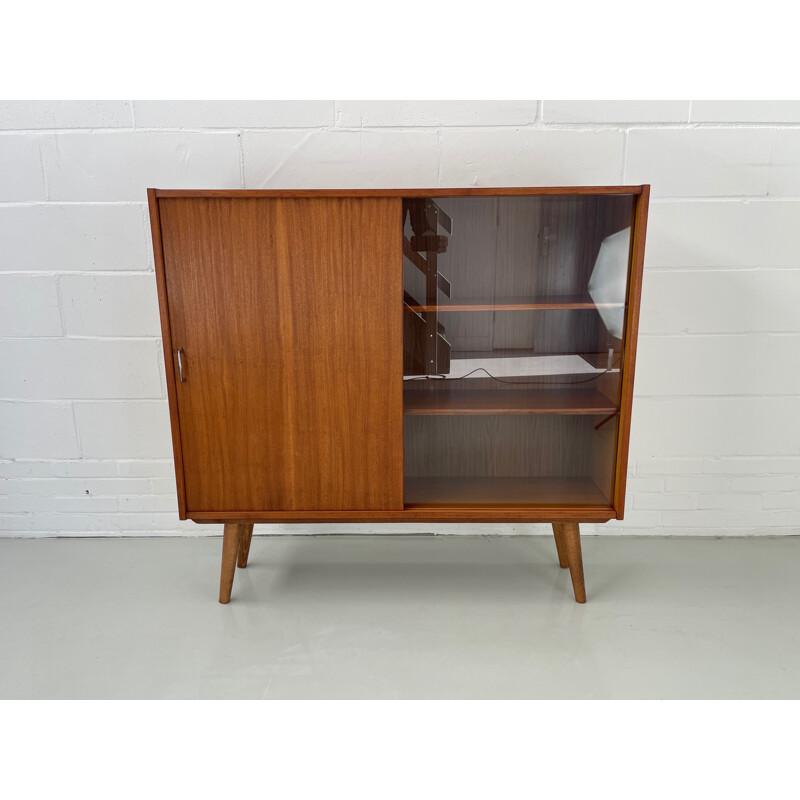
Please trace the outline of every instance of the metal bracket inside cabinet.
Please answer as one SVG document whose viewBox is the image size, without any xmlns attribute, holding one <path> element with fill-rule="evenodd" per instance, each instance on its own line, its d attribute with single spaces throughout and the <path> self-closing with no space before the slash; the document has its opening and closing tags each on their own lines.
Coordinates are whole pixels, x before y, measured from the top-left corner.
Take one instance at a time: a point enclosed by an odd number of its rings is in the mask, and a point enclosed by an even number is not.
<svg viewBox="0 0 800 800">
<path fill-rule="evenodd" d="M 436 222 L 445 230 L 448 235 L 452 235 L 453 231 L 453 220 L 443 211 L 439 205 L 432 200 L 426 201 L 429 203 L 436 218 Z"/>
<path fill-rule="evenodd" d="M 450 343 L 443 337 L 444 329 L 438 318 L 438 291 L 449 297 L 451 292 L 451 284 L 438 270 L 438 254 L 446 252 L 449 236 L 454 228 L 452 220 L 432 199 L 406 199 L 403 204 L 403 221 L 409 216 L 413 234 L 411 238 L 403 237 L 403 247 L 405 256 L 424 273 L 426 280 L 426 294 L 422 314 L 424 325 L 421 334 L 424 338 L 421 363 L 408 368 L 417 374 L 431 375 L 450 373 Z M 447 235 L 439 234 L 440 227 Z"/>
</svg>

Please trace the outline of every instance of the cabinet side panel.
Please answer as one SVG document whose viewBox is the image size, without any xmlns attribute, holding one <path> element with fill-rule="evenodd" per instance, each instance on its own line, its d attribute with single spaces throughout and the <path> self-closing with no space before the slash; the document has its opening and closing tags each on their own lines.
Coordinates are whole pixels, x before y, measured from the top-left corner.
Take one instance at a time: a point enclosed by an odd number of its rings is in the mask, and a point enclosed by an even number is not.
<svg viewBox="0 0 800 800">
<path fill-rule="evenodd" d="M 402 510 L 402 373 L 401 200 L 394 198 L 211 198 L 168 198 L 160 201 L 174 348 L 184 348 L 184 382 L 177 382 L 188 511 L 355 510 Z"/>
<path fill-rule="evenodd" d="M 632 243 L 630 275 L 627 304 L 627 316 L 624 335 L 623 352 L 623 373 L 621 390 L 619 428 L 614 491 L 614 504 L 617 514 L 617 519 L 622 519 L 624 512 L 631 419 L 634 384 L 634 379 L 643 273 L 650 186 L 644 185 L 640 194 L 636 199 Z"/>
<path fill-rule="evenodd" d="M 162 244 L 162 234 L 157 196 L 155 189 L 148 189 L 148 202 L 154 253 L 154 259 L 162 338 L 170 419 L 179 513 L 180 519 L 187 519 L 186 497 L 179 418 L 170 323 L 170 316 Z"/>
</svg>

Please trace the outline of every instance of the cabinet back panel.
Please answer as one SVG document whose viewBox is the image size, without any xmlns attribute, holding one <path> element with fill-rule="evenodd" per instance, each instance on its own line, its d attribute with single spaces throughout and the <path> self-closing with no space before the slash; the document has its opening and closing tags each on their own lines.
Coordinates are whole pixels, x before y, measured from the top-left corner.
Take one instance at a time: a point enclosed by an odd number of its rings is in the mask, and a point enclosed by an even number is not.
<svg viewBox="0 0 800 800">
<path fill-rule="evenodd" d="M 407 416 L 405 426 L 405 470 L 408 477 L 440 476 L 451 477 L 481 476 L 486 477 L 583 477 L 591 475 L 592 442 L 593 427 L 599 421 L 596 416 L 546 415 L 456 415 L 452 416 Z M 609 454 L 613 460 L 613 448 Z"/>
<path fill-rule="evenodd" d="M 182 347 L 185 383 L 177 380 L 177 361 L 166 366 L 175 373 L 187 511 L 354 510 L 397 510 L 403 507 L 402 428 L 402 273 L 400 248 L 401 198 L 268 198 L 160 197 L 159 207 L 173 355 Z"/>
<path fill-rule="evenodd" d="M 609 196 L 578 195 L 574 196 L 550 196 L 446 197 L 435 201 L 453 220 L 454 227 L 445 252 L 438 254 L 438 269 L 450 282 L 453 302 L 467 298 L 483 298 L 489 307 L 495 298 L 587 296 L 587 286 L 603 239 L 631 225 L 633 195 Z M 549 313 L 524 314 L 494 310 L 461 312 L 444 310 L 448 300 L 440 296 L 443 306 L 438 315 L 444 326 L 444 335 L 452 346 L 453 357 L 462 352 L 520 350 L 540 353 L 603 352 L 608 337 L 597 311 L 556 310 Z M 404 262 L 405 289 L 417 300 L 425 300 L 424 278 L 407 258 Z M 410 222 L 406 220 L 405 233 L 410 239 L 412 232 Z"/>
</svg>

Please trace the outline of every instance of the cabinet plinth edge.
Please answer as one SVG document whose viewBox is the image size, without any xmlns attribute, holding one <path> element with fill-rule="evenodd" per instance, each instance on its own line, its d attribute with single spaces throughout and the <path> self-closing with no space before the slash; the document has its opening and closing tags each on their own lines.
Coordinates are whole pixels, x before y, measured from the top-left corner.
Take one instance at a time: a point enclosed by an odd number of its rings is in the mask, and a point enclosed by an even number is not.
<svg viewBox="0 0 800 800">
<path fill-rule="evenodd" d="M 256 511 L 223 512 L 217 511 L 188 512 L 188 518 L 198 524 L 251 523 L 333 523 L 337 522 L 360 523 L 422 522 L 487 523 L 550 523 L 554 521 L 566 521 L 582 523 L 606 522 L 615 518 L 614 507 L 542 507 L 534 509 L 515 508 L 510 506 L 499 506 L 495 508 L 448 508 L 440 507 L 410 508 L 400 511 Z"/>
</svg>

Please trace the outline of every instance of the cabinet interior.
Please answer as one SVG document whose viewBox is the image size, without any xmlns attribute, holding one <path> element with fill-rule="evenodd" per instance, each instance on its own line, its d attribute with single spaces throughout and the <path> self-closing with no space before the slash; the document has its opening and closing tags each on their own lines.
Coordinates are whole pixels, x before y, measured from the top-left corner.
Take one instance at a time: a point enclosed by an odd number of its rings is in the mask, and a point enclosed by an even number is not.
<svg viewBox="0 0 800 800">
<path fill-rule="evenodd" d="M 403 201 L 404 461 L 406 507 L 604 505 L 612 505 L 629 273 L 633 195 L 616 195 L 414 198 Z"/>
</svg>

